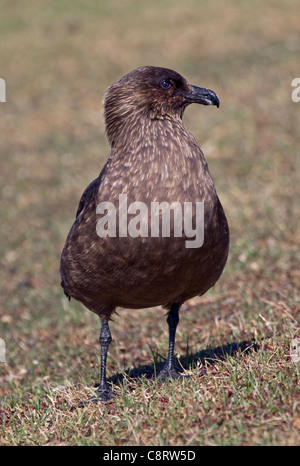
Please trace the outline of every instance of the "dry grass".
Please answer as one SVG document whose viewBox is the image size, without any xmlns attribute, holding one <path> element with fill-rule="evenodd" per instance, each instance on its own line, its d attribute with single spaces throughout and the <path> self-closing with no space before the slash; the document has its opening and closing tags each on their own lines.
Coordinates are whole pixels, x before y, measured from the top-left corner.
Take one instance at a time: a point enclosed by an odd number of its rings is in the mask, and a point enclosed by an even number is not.
<svg viewBox="0 0 300 466">
<path fill-rule="evenodd" d="M 6 341 L 7 361 L 0 364 L 0 423 L 1 445 L 298 445 L 300 434 L 299 370 L 289 357 L 291 339 L 299 333 L 300 153 L 300 105 L 291 101 L 291 80 L 299 75 L 299 4 L 296 0 L 239 2 L 230 0 L 221 9 L 218 1 L 153 1 L 147 5 L 136 0 L 80 1 L 55 0 L 37 8 L 35 0 L 28 0 L 25 6 L 7 0 L 2 2 L 0 22 L 1 54 L 1 77 L 7 81 L 7 103 L 0 103 L 1 119 L 1 202 L 0 337 Z M 107 368 L 120 395 L 114 402 L 71 411 L 67 407 L 88 397 L 97 379 L 99 366 L 98 319 L 74 301 L 66 302 L 59 285 L 58 264 L 61 249 L 74 216 L 79 198 L 86 185 L 97 176 L 109 153 L 101 113 L 101 99 L 108 84 L 143 63 L 175 68 L 193 83 L 213 88 L 221 97 L 221 109 L 190 107 L 184 120 L 202 146 L 230 223 L 231 245 L 229 262 L 219 283 L 206 296 L 189 301 L 182 310 L 176 348 L 180 362 L 192 375 L 186 381 L 159 385 L 150 378 L 167 350 L 167 329 L 163 310 L 121 310 L 112 325 L 113 340 Z"/>
</svg>

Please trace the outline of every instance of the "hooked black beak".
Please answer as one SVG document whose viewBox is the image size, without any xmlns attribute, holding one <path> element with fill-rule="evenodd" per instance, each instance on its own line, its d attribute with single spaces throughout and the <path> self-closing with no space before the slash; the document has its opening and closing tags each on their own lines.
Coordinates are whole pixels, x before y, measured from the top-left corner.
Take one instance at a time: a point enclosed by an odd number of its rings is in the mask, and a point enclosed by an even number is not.
<svg viewBox="0 0 300 466">
<path fill-rule="evenodd" d="M 189 92 L 187 92 L 183 93 L 183 95 L 186 99 L 188 103 L 197 103 L 205 105 L 216 105 L 218 108 L 220 103 L 217 94 L 213 91 L 209 89 L 199 87 L 190 85 L 191 89 Z"/>
</svg>

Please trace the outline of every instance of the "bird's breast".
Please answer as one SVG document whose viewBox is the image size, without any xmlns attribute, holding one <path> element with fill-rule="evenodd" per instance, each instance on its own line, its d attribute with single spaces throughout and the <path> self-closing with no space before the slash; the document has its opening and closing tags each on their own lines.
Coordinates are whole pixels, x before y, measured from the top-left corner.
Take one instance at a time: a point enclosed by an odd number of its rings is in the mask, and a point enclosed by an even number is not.
<svg viewBox="0 0 300 466">
<path fill-rule="evenodd" d="M 70 233 L 62 259 L 65 281 L 69 283 L 70 294 L 84 287 L 84 294 L 110 295 L 118 306 L 139 307 L 163 304 L 175 299 L 179 301 L 204 292 L 214 284 L 223 270 L 228 252 L 228 231 L 227 222 L 204 158 L 200 148 L 192 136 L 185 130 L 178 133 L 178 128 L 173 129 L 172 134 L 166 130 L 166 126 L 160 122 L 153 127 L 143 128 L 144 144 L 134 131 L 132 141 L 122 148 L 115 146 L 100 182 L 93 187 L 93 191 Z M 82 286 L 82 276 L 86 282 Z"/>
</svg>

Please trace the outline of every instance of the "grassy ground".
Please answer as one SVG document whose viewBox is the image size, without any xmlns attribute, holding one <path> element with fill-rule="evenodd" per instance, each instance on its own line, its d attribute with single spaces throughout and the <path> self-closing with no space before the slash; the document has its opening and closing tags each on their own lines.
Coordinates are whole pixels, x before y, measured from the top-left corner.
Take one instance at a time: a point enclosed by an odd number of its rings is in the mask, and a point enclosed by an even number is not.
<svg viewBox="0 0 300 466">
<path fill-rule="evenodd" d="M 299 367 L 290 358 L 290 342 L 299 334 L 300 152 L 300 105 L 291 101 L 291 82 L 299 73 L 300 36 L 299 31 L 300 6 L 297 0 L 236 1 L 154 0 L 148 3 L 135 0 L 81 1 L 55 0 L 48 2 L 2 0 L 0 20 L 0 77 L 5 79 L 7 88 L 6 103 L 0 103 L 1 217 L 0 336 L 6 342 L 6 363 L 0 363 L 0 441 L 2 445 L 296 445 L 300 443 Z M 73 221 L 79 198 L 86 185 L 97 176 L 109 153 L 101 112 L 101 99 L 107 86 L 124 74 L 142 64 L 152 64 L 174 68 L 194 84 L 214 89 L 221 98 L 221 109 L 190 107 L 185 114 L 185 122 L 202 146 L 230 224 L 231 234 L 230 257 L 224 274 L 215 287 L 203 297 L 190 300 L 182 309 L 176 347 L 179 360 L 192 376 L 186 381 L 164 384 L 153 383 L 154 361 L 158 364 L 167 351 L 167 328 L 163 309 L 121 310 L 111 326 L 113 336 L 107 368 L 120 396 L 113 402 L 70 411 L 69 406 L 88 396 L 97 380 L 99 368 L 98 319 L 75 301 L 67 302 L 59 285 L 58 263 L 65 237 Z"/>
</svg>

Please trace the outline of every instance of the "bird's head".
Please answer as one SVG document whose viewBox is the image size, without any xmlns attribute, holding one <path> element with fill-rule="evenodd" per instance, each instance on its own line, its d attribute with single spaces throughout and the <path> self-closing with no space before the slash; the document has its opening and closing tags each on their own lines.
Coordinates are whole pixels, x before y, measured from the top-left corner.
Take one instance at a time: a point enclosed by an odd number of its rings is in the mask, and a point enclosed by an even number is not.
<svg viewBox="0 0 300 466">
<path fill-rule="evenodd" d="M 122 125 L 126 120 L 133 121 L 142 117 L 153 119 L 176 119 L 181 118 L 186 107 L 192 103 L 197 103 L 205 105 L 215 105 L 219 108 L 219 99 L 216 93 L 209 89 L 204 88 L 191 85 L 188 81 L 175 71 L 165 68 L 150 66 L 143 66 L 131 72 L 109 87 L 104 98 L 104 113 L 107 132 L 110 142 L 113 144 L 114 134 Z"/>
</svg>

